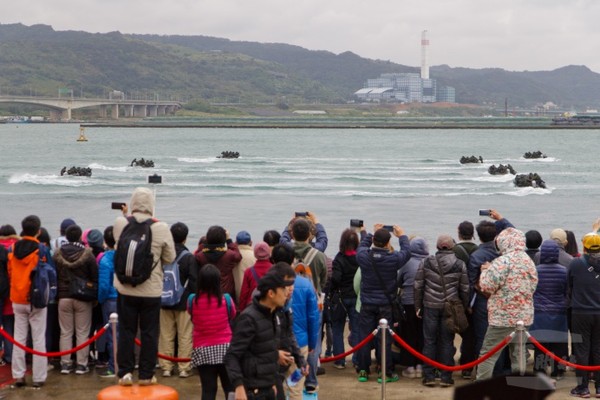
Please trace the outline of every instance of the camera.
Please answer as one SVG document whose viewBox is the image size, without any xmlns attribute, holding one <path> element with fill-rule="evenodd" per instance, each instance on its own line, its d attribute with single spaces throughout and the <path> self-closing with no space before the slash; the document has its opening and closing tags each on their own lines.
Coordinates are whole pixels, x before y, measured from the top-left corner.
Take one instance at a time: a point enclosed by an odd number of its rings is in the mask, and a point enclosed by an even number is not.
<svg viewBox="0 0 600 400">
<path fill-rule="evenodd" d="M 125 205 L 126 207 L 126 203 L 122 202 L 112 202 L 111 205 L 111 209 L 116 210 L 122 210 Z"/>
<path fill-rule="evenodd" d="M 308 216 L 308 212 L 295 212 L 295 217 L 306 217 Z"/>
<path fill-rule="evenodd" d="M 162 176 L 155 174 L 148 176 L 148 183 L 151 184 L 161 184 L 162 182 Z"/>
<path fill-rule="evenodd" d="M 480 209 L 479 212 L 479 216 L 490 216 L 490 211 L 492 210 L 486 209 Z"/>
<path fill-rule="evenodd" d="M 393 232 L 394 230 L 394 229 L 393 225 L 385 225 L 381 228 L 388 230 L 386 231 Z"/>
<path fill-rule="evenodd" d="M 364 222 L 363 220 L 355 219 L 351 219 L 350 222 L 350 227 L 353 227 L 360 228 L 364 226 Z"/>
</svg>

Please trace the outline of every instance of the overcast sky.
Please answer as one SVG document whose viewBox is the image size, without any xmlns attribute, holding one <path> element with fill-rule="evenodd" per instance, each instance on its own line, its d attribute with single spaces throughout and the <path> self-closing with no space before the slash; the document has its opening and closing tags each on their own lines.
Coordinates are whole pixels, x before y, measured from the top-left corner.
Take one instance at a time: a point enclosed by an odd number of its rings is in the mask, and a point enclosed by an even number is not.
<svg viewBox="0 0 600 400">
<path fill-rule="evenodd" d="M 430 42 L 430 65 L 447 64 L 451 66 L 476 68 L 497 67 L 512 70 L 550 70 L 568 65 L 584 65 L 600 73 L 600 1 L 594 0 L 361 0 L 68 0 L 2 0 L 0 23 L 47 24 L 58 30 L 80 30 L 88 32 L 111 32 L 157 34 L 204 35 L 238 40 L 295 44 L 313 50 L 326 50 L 336 53 L 351 51 L 363 57 L 387 60 L 411 66 L 420 66 L 420 32 L 428 29 Z"/>
</svg>

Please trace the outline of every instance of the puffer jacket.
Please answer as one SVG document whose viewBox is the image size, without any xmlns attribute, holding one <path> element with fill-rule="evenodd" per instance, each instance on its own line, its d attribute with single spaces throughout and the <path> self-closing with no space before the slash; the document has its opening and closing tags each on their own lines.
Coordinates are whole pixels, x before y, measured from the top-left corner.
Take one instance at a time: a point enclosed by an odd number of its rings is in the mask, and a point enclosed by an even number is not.
<svg viewBox="0 0 600 400">
<path fill-rule="evenodd" d="M 458 259 L 452 250 L 440 250 L 434 255 L 428 257 L 423 260 L 416 274 L 414 284 L 414 301 L 415 309 L 429 308 L 440 309 L 444 308 L 445 302 L 452 299 L 460 299 L 465 307 L 467 306 L 469 289 L 468 278 L 466 268 L 463 261 Z M 440 268 L 445 282 L 446 295 L 445 297 L 442 281 L 442 276 L 440 273 Z"/>
<path fill-rule="evenodd" d="M 76 276 L 83 279 L 96 283 L 98 282 L 98 269 L 92 249 L 78 242 L 68 242 L 60 247 L 54 255 L 54 260 L 57 270 L 57 274 L 58 290 L 57 295 L 58 299 L 72 298 L 69 288 L 71 280 L 71 276 Z"/>
<path fill-rule="evenodd" d="M 401 300 L 403 304 L 410 305 L 414 305 L 414 279 L 421 263 L 425 258 L 429 256 L 429 249 L 425 239 L 418 237 L 414 237 L 410 242 L 411 258 L 400 270 L 398 274 L 398 284 L 401 291 Z"/>
<path fill-rule="evenodd" d="M 558 263 L 559 255 L 559 245 L 553 240 L 547 240 L 542 243 L 540 251 L 541 255 L 540 259 L 541 263 L 536 267 L 538 275 L 538 284 L 534 296 L 534 306 L 535 312 L 541 312 L 565 314 L 567 305 L 566 301 L 567 295 L 567 269 Z"/>
<path fill-rule="evenodd" d="M 98 267 L 98 301 L 101 305 L 107 300 L 112 300 L 117 299 L 118 294 L 113 284 L 114 278 L 114 264 L 115 250 L 107 250 L 100 259 Z"/>
<path fill-rule="evenodd" d="M 139 297 L 161 297 L 163 285 L 163 265 L 173 262 L 175 258 L 175 249 L 171 233 L 167 224 L 163 222 L 157 221 L 151 225 L 152 238 L 151 249 L 154 259 L 154 267 L 150 277 L 144 282 L 135 286 L 127 284 L 122 284 L 115 275 L 114 285 L 118 292 L 123 295 Z M 129 205 L 133 217 L 139 222 L 145 221 L 153 216 L 154 206 L 154 196 L 152 191 L 147 188 L 139 187 L 134 190 Z M 113 226 L 113 231 L 114 237 L 117 242 L 116 247 L 118 247 L 118 241 L 123 229 L 129 223 L 125 217 L 119 216 L 116 220 Z"/>
<path fill-rule="evenodd" d="M 573 259 L 568 269 L 568 281 L 569 291 L 571 295 L 571 305 L 573 314 L 581 314 L 596 315 L 600 314 L 600 253 L 593 253 L 589 254 L 585 254 L 578 258 Z"/>
<path fill-rule="evenodd" d="M 573 259 L 573 257 L 564 250 L 564 246 L 562 244 L 558 243 L 557 242 L 558 248 L 558 264 L 562 265 L 568 268 L 570 264 Z M 539 252 L 535 254 L 533 259 L 535 264 L 538 265 L 542 262 L 541 259 L 541 252 Z"/>
<path fill-rule="evenodd" d="M 242 259 L 241 255 L 238 248 L 238 245 L 229 239 L 226 244 L 227 247 L 217 248 L 204 247 L 202 250 L 197 252 L 195 257 L 198 264 L 199 268 L 207 264 L 213 264 L 219 269 L 221 276 L 221 288 L 223 293 L 229 293 L 236 303 L 238 300 L 236 296 L 235 283 L 233 273 L 234 269 Z"/>
<path fill-rule="evenodd" d="M 246 390 L 270 388 L 275 385 L 278 375 L 279 341 L 281 333 L 280 321 L 277 313 L 260 304 L 256 296 L 251 304 L 242 312 L 236 320 L 230 345 L 224 358 L 224 362 L 230 381 L 234 388 L 243 384 Z"/>
<path fill-rule="evenodd" d="M 291 307 L 293 314 L 293 330 L 299 347 L 308 346 L 310 350 L 314 349 L 317 343 L 320 326 L 319 320 L 320 316 L 316 294 L 313 286 L 309 279 L 298 275 L 295 280 L 294 291 L 292 295 Z"/>
<path fill-rule="evenodd" d="M 389 304 L 389 300 L 385 293 L 386 291 L 392 298 L 396 296 L 397 290 L 397 278 L 398 270 L 404 266 L 411 257 L 410 245 L 407 236 L 403 235 L 399 237 L 400 251 L 389 251 L 387 248 L 371 247 L 373 234 L 368 234 L 362 239 L 357 252 L 357 259 L 361 270 L 360 300 L 362 304 L 376 305 L 380 306 Z M 372 265 L 372 258 L 375 259 L 375 267 L 381 276 L 381 281 L 377 276 Z M 382 288 L 382 284 L 382 280 L 386 288 Z"/>
<path fill-rule="evenodd" d="M 525 236 L 522 232 L 514 228 L 507 228 L 498 235 L 496 240 L 501 256 L 492 261 L 488 269 L 481 271 L 479 282 L 482 291 L 490 294 L 488 301 L 488 321 L 489 325 L 501 327 L 514 327 L 520 320 L 527 326 L 532 325 L 534 312 L 533 303 L 533 296 L 538 282 L 538 278 L 534 263 L 525 251 Z"/>
</svg>

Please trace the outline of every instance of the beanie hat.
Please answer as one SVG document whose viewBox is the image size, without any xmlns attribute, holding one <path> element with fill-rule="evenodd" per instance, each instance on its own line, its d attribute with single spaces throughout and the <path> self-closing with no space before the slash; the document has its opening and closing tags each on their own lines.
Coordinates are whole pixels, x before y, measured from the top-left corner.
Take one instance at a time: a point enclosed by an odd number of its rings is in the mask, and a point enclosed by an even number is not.
<svg viewBox="0 0 600 400">
<path fill-rule="evenodd" d="M 237 234 L 236 239 L 237 244 L 244 245 L 246 245 L 250 243 L 251 241 L 251 234 L 246 231 L 241 231 Z"/>
<path fill-rule="evenodd" d="M 60 234 L 63 235 L 65 234 L 66 230 L 69 226 L 74 225 L 76 224 L 74 220 L 70 218 L 66 218 L 61 222 L 60 229 Z"/>
<path fill-rule="evenodd" d="M 443 234 L 438 237 L 437 241 L 436 246 L 438 250 L 447 249 L 445 250 L 450 250 L 454 247 L 455 243 L 454 239 L 451 236 Z"/>
<path fill-rule="evenodd" d="M 271 250 L 269 246 L 266 242 L 262 242 L 257 243 L 254 248 L 254 254 L 257 260 L 267 260 L 270 258 L 271 254 Z"/>
<path fill-rule="evenodd" d="M 583 245 L 585 249 L 591 252 L 600 252 L 600 236 L 596 233 L 588 233 L 590 234 L 586 234 L 583 238 Z"/>
<path fill-rule="evenodd" d="M 382 247 L 386 246 L 389 242 L 391 238 L 391 235 L 389 231 L 383 228 L 380 228 L 374 233 L 373 238 L 373 244 L 377 247 Z"/>
<path fill-rule="evenodd" d="M 550 238 L 556 241 L 564 246 L 567 242 L 567 237 L 566 232 L 562 229 L 558 228 L 551 231 Z"/>
<path fill-rule="evenodd" d="M 87 242 L 90 247 L 96 247 L 98 248 L 103 246 L 104 241 L 103 234 L 97 229 L 91 229 L 87 234 Z"/>
</svg>

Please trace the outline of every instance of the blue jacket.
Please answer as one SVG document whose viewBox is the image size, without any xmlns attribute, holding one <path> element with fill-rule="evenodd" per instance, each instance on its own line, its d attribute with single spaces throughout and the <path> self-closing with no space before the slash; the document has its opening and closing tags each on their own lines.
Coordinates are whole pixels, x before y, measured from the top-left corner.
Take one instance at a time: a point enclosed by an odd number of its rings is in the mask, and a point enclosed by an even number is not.
<svg viewBox="0 0 600 400">
<path fill-rule="evenodd" d="M 542 243 L 540 254 L 540 259 L 541 263 L 536 267 L 538 275 L 538 284 L 534 296 L 534 308 L 536 313 L 540 312 L 558 313 L 562 314 L 566 313 L 567 279 L 567 269 L 558 263 L 559 255 L 559 248 L 557 244 L 554 240 L 547 240 Z"/>
<path fill-rule="evenodd" d="M 297 275 L 295 279 L 294 290 L 292 297 L 291 307 L 293 318 L 293 329 L 296 340 L 299 347 L 308 346 L 310 351 L 316 347 L 320 325 L 319 321 L 320 317 L 317 302 L 316 293 L 312 283 L 307 278 Z"/>
<path fill-rule="evenodd" d="M 368 234 L 362 239 L 357 251 L 357 259 L 360 267 L 361 275 L 360 298 L 362 304 L 377 305 L 388 305 L 389 301 L 383 289 L 393 298 L 397 295 L 397 276 L 398 272 L 406 263 L 411 257 L 410 245 L 407 236 L 402 234 L 399 238 L 400 251 L 388 251 L 388 249 L 375 247 L 371 248 L 373 234 Z M 386 288 L 382 288 L 381 283 L 373 269 L 371 257 L 376 260 L 376 267 Z"/>
<path fill-rule="evenodd" d="M 108 299 L 116 299 L 118 294 L 113 284 L 114 274 L 114 262 L 115 250 L 110 250 L 105 252 L 100 260 L 98 268 L 98 301 L 101 305 Z"/>
<path fill-rule="evenodd" d="M 327 235 L 325 229 L 322 224 L 318 223 L 316 225 L 316 230 L 315 241 L 311 245 L 316 249 L 324 253 L 326 249 L 328 244 L 328 240 Z M 280 244 L 287 244 L 291 243 L 292 239 L 290 233 L 286 227 L 283 231 L 280 238 Z"/>
</svg>

